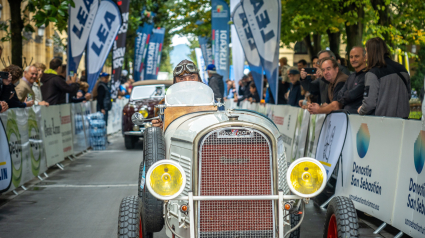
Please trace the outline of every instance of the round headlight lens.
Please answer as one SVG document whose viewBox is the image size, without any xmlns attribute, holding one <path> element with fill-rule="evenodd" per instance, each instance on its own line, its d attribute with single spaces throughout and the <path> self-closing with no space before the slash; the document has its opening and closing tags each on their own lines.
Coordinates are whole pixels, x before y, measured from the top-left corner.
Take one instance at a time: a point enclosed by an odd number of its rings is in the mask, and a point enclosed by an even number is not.
<svg viewBox="0 0 425 238">
<path fill-rule="evenodd" d="M 289 186 L 292 192 L 300 196 L 305 197 L 313 197 L 319 194 L 324 188 L 326 181 L 326 172 L 323 166 L 318 161 L 311 158 L 302 158 L 293 162 L 289 168 L 287 178 Z"/>
<path fill-rule="evenodd" d="M 142 109 L 138 112 L 144 117 L 142 118 L 147 118 L 149 113 L 148 112 L 146 109 Z"/>
<path fill-rule="evenodd" d="M 183 190 L 186 183 L 185 173 L 180 165 L 173 161 L 168 160 L 164 160 L 156 163 L 152 165 L 147 174 L 148 181 L 147 182 L 147 186 L 151 193 L 151 194 L 160 199 L 166 200 L 172 199 L 178 196 Z"/>
</svg>

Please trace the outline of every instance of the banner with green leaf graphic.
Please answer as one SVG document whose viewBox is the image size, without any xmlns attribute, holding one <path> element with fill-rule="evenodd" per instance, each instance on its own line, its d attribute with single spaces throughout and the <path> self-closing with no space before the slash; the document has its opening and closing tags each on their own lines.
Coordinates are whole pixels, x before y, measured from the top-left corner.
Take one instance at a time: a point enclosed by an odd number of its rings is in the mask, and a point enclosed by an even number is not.
<svg viewBox="0 0 425 238">
<path fill-rule="evenodd" d="M 1 120 L 0 121 L 0 193 L 5 191 L 8 190 L 11 184 L 12 167 L 11 158 L 9 150 L 9 146 L 8 139 L 6 133 L 5 128 Z"/>
<path fill-rule="evenodd" d="M 35 107 L 25 109 L 28 115 L 28 124 L 29 146 L 29 151 L 31 162 L 31 168 L 33 176 L 37 176 L 45 172 L 47 169 L 45 154 L 41 133 L 44 128 L 42 126 L 39 122 L 41 122 L 41 106 L 33 106 Z"/>
</svg>

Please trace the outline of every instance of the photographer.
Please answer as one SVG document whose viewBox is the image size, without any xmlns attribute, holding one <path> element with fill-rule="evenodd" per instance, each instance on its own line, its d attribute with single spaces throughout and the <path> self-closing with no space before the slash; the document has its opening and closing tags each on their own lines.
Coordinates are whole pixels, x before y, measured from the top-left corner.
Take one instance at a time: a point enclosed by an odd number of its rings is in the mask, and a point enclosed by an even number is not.
<svg viewBox="0 0 425 238">
<path fill-rule="evenodd" d="M 33 100 L 29 101 L 25 100 L 24 102 L 19 101 L 15 90 L 15 86 L 19 84 L 19 80 L 22 76 L 23 74 L 23 70 L 19 67 L 15 65 L 10 65 L 1 71 L 10 73 L 8 79 L 2 79 L 3 83 L 3 87 L 0 98 L 0 101 L 4 101 L 8 104 L 9 108 L 21 108 L 30 107 L 35 104 Z"/>
</svg>

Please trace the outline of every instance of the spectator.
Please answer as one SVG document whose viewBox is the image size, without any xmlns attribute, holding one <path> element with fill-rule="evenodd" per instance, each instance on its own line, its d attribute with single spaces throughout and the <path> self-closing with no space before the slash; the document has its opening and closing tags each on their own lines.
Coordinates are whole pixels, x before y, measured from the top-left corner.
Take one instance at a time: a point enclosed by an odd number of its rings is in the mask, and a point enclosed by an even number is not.
<svg viewBox="0 0 425 238">
<path fill-rule="evenodd" d="M 40 80 L 43 75 L 43 73 L 46 69 L 46 67 L 44 64 L 40 63 L 36 63 L 32 65 L 37 68 L 38 75 L 37 73 L 37 78 L 35 82 L 32 87 L 33 93 L 34 91 L 34 96 L 35 102 L 39 102 L 43 101 L 42 96 L 40 84 Z"/>
<path fill-rule="evenodd" d="M 107 85 L 109 81 L 109 74 L 105 72 L 104 72 L 100 74 L 100 79 L 97 87 L 97 94 L 98 92 L 97 99 L 97 111 L 101 112 L 104 116 L 105 122 L 107 127 L 108 121 L 108 112 L 111 108 L 112 105 L 111 98 L 110 90 Z"/>
<path fill-rule="evenodd" d="M 77 98 L 81 98 L 88 93 L 89 86 L 87 82 L 80 82 L 80 88 L 78 92 L 77 93 Z"/>
<path fill-rule="evenodd" d="M 38 72 L 36 67 L 34 66 L 27 66 L 24 71 L 24 74 L 19 83 L 15 88 L 18 99 L 22 102 L 26 101 L 27 99 L 32 101 L 35 97 L 35 94 L 32 88 L 38 76 Z M 37 105 L 49 106 L 49 104 L 48 103 L 43 101 L 39 102 L 40 101 L 35 100 L 34 104 Z"/>
<path fill-rule="evenodd" d="M 287 69 L 286 72 L 286 77 L 281 77 L 281 79 L 278 85 L 278 103 L 279 105 L 283 105 L 288 103 L 286 98 L 285 96 L 289 89 L 291 85 L 289 79 Z M 285 81 L 285 78 L 289 80 L 287 81 Z"/>
<path fill-rule="evenodd" d="M 285 82 L 289 82 L 289 80 L 287 72 L 290 67 L 287 63 L 287 58 L 285 57 L 281 57 L 279 61 L 280 65 L 280 70 L 279 70 L 280 72 L 279 73 L 282 78 L 283 81 Z"/>
<path fill-rule="evenodd" d="M 328 50 L 323 50 L 318 53 L 319 60 L 320 59 L 322 59 L 328 57 L 332 58 L 336 60 L 337 60 L 337 58 L 336 56 L 332 51 Z M 349 70 L 345 67 L 344 67 L 340 64 L 338 62 L 339 71 L 342 71 L 344 74 L 349 75 L 350 75 L 350 74 Z M 323 56 L 322 54 L 323 54 L 324 54 Z M 321 54 L 322 56 L 321 58 Z"/>
<path fill-rule="evenodd" d="M 234 85 L 234 81 L 233 81 L 229 79 L 228 78 L 226 82 L 227 86 L 227 91 L 225 99 L 233 99 L 236 95 L 236 90 L 233 85 Z"/>
<path fill-rule="evenodd" d="M 50 61 L 50 69 L 46 70 L 43 75 L 41 79 L 41 89 L 42 95 L 45 101 L 49 103 L 50 105 L 54 105 L 61 104 L 66 102 L 66 93 L 75 94 L 79 89 L 80 85 L 76 82 L 77 74 L 69 78 L 71 79 L 67 82 L 57 74 L 62 72 L 62 61 L 56 58 Z"/>
<path fill-rule="evenodd" d="M 207 66 L 208 79 L 209 81 L 208 85 L 210 86 L 214 93 L 214 97 L 216 101 L 218 98 L 223 99 L 224 87 L 223 76 L 217 74 L 215 65 L 213 64 L 211 64 Z"/>
<path fill-rule="evenodd" d="M 252 103 L 255 102 L 260 102 L 260 97 L 257 90 L 256 86 L 254 82 L 252 82 L 251 84 L 250 82 L 250 87 L 249 89 L 250 93 L 247 99 L 245 99 Z"/>
<path fill-rule="evenodd" d="M 18 85 L 19 81 L 23 74 L 23 70 L 19 67 L 15 65 L 9 65 L 9 66 L 2 70 L 2 71 L 10 73 L 9 74 L 9 78 L 7 79 L 2 79 L 3 81 L 3 87 L 1 95 L 0 101 L 5 101 L 7 104 L 9 108 L 21 108 L 30 107 L 35 104 L 33 100 L 29 101 L 25 100 L 24 102 L 19 101 L 15 89 L 16 85 Z"/>
<path fill-rule="evenodd" d="M 329 82 L 327 96 L 328 96 L 327 100 L 327 104 L 321 106 L 317 103 L 313 103 L 307 107 L 311 114 L 328 113 L 332 110 L 328 104 L 332 104 L 333 101 L 337 101 L 337 97 L 339 92 L 342 88 L 347 80 L 348 76 L 341 71 L 339 69 L 337 61 L 333 58 L 327 58 L 322 59 L 321 64 L 321 70 L 325 80 Z"/>
<path fill-rule="evenodd" d="M 358 46 L 353 48 L 350 52 L 350 63 L 355 70 L 355 72 L 350 75 L 340 92 L 338 93 L 337 102 L 333 102 L 334 106 L 334 110 L 343 109 L 347 111 L 352 114 L 357 114 L 357 110 L 362 104 L 364 90 L 365 86 L 366 62 L 366 50 L 362 47 Z"/>
<path fill-rule="evenodd" d="M 319 59 L 317 56 L 313 56 L 311 59 L 312 65 L 310 66 L 316 68 L 317 63 Z"/>
<path fill-rule="evenodd" d="M 290 69 L 288 72 L 288 76 L 291 83 L 290 90 L 287 94 L 288 105 L 294 106 L 295 107 L 299 107 L 298 103 L 303 97 L 301 93 L 301 86 L 299 81 L 300 79 L 300 72 L 296 69 Z"/>
<path fill-rule="evenodd" d="M 0 113 L 1 113 L 5 112 L 8 108 L 8 104 L 4 101 L 0 101 Z M 2 95 L 3 84 L 3 80 L 4 79 L 0 78 L 0 99 L 2 98 L 1 94 Z M 11 78 L 11 75 L 10 76 Z"/>
<path fill-rule="evenodd" d="M 122 70 L 120 81 L 121 84 L 123 84 L 127 82 L 129 80 L 127 79 L 128 71 L 126 70 Z"/>
<path fill-rule="evenodd" d="M 83 70 L 81 73 L 80 83 L 81 82 L 87 82 L 86 71 L 87 70 Z"/>
<path fill-rule="evenodd" d="M 301 72 L 301 68 L 302 69 L 307 67 L 307 63 L 306 60 L 302 59 L 298 61 L 297 65 L 298 67 L 298 71 Z"/>
<path fill-rule="evenodd" d="M 365 76 L 365 85 L 364 98 L 362 104 L 359 108 L 358 111 L 360 115 L 372 115 L 390 117 L 408 118 L 410 111 L 409 101 L 411 96 L 411 87 L 410 76 L 403 66 L 393 61 L 389 58 L 390 52 L 385 42 L 381 38 L 377 37 L 368 40 L 366 44 L 368 71 Z"/>
<path fill-rule="evenodd" d="M 348 75 L 349 75 L 351 74 L 346 66 L 345 58 L 343 58 L 338 54 L 336 52 L 335 56 L 341 70 Z M 348 74 L 347 73 L 348 71 Z"/>
<path fill-rule="evenodd" d="M 248 78 L 250 78 L 246 75 L 244 75 L 241 80 L 238 81 L 239 85 L 238 92 L 239 98 L 243 97 L 246 93 L 247 92 L 249 92 Z"/>
</svg>

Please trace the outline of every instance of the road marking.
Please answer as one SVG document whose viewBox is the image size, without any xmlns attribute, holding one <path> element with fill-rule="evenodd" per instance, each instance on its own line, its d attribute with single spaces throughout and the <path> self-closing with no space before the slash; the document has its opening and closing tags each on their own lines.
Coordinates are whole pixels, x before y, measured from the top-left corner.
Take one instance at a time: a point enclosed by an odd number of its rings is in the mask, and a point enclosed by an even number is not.
<svg viewBox="0 0 425 238">
<path fill-rule="evenodd" d="M 6 162 L 0 162 L 0 166 L 6 165 Z"/>
<path fill-rule="evenodd" d="M 118 187 L 136 187 L 139 185 L 137 184 L 121 184 L 103 185 L 80 185 L 62 184 L 54 184 L 50 185 L 36 185 L 33 187 L 43 187 L 48 188 L 46 187 L 59 188 L 67 187 L 78 188 L 99 188 Z"/>
</svg>

